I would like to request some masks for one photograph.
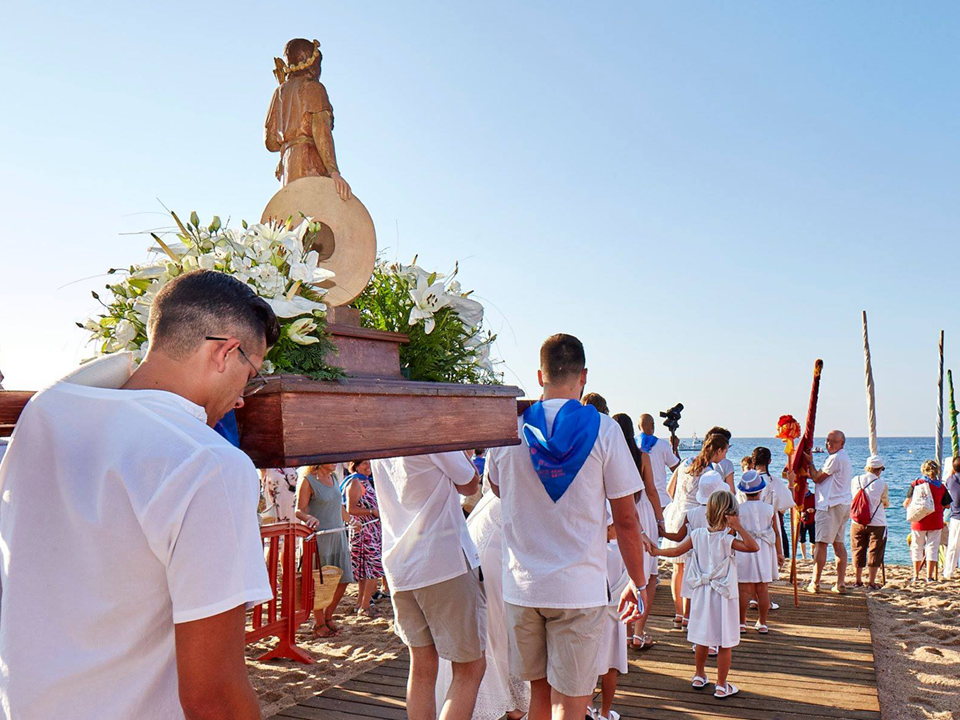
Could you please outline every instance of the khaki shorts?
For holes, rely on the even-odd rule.
[[[408,647],[421,647],[435,645],[439,657],[455,663],[473,662],[483,656],[486,644],[486,596],[476,568],[452,579],[418,589],[392,592],[391,599],[394,610],[395,632]]]
[[[864,526],[852,521],[851,526],[851,551],[855,568],[869,567],[874,568],[880,567],[883,561],[886,541],[886,526]]]
[[[940,542],[942,529],[925,531],[917,530],[912,530],[911,547],[911,558],[913,562],[922,562],[925,558],[927,562],[937,563],[938,562]]]
[[[836,505],[824,510],[816,509],[815,514],[815,542],[829,544],[837,542],[843,543],[845,539],[845,529],[850,511],[850,505]]]
[[[575,697],[593,695],[597,681],[597,661],[603,636],[603,627],[609,609],[605,606],[581,609],[542,609],[518,606],[504,602],[509,644],[509,661],[511,674],[518,676],[521,680],[530,681],[546,678],[552,688],[565,695]]]

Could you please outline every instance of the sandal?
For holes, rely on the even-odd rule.
[[[715,646],[709,646],[708,649],[708,657],[714,657],[718,656],[719,647]]]
[[[843,595],[847,593],[847,589],[845,585],[837,584],[830,590],[834,593]]]
[[[692,680],[692,687],[697,690],[703,689],[708,683],[708,679],[699,675],[695,675]]]
[[[757,621],[754,626],[759,634],[768,634],[769,631],[768,626]]]
[[[743,634],[747,632],[747,627],[745,623],[741,623],[739,626],[739,631],[742,635]]]
[[[685,616],[682,619],[682,628],[686,628],[688,626],[689,622],[689,618]]]
[[[714,697],[721,699],[729,697],[738,693],[739,692],[739,688],[728,681],[724,687],[716,686],[714,694]]]
[[[673,622],[673,629],[682,629],[683,625],[683,616],[679,614],[675,614]]]
[[[325,639],[335,637],[339,634],[339,630],[333,630],[325,625],[318,628],[314,627],[311,632],[312,637]]]
[[[631,639],[631,646],[638,651],[648,650],[656,644],[649,634],[644,633],[643,636],[633,635]],[[638,640],[640,644],[637,644]]]

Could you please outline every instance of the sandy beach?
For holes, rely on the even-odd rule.
[[[299,646],[311,654],[317,662],[312,665],[286,660],[259,662],[254,659],[268,650],[275,643],[275,639],[269,639],[246,646],[247,667],[252,684],[259,697],[263,717],[268,718],[284,708],[309,698],[327,688],[341,683],[354,676],[371,669],[377,664],[405,652],[402,644],[393,632],[392,607],[388,599],[382,599],[377,604],[378,618],[357,617],[354,613],[356,601],[356,585],[351,585],[340,606],[338,619],[342,631],[338,637],[317,639],[311,636],[312,620],[303,624],[297,634]]]
[[[960,687],[956,672],[960,664],[960,579],[916,586],[910,585],[911,569],[904,566],[886,566],[887,584],[883,590],[868,593],[882,720],[950,720],[960,716]],[[379,662],[404,654],[403,646],[392,631],[392,610],[388,600],[378,602],[379,618],[357,618],[352,613],[356,600],[355,589],[351,588],[341,606],[341,635],[331,639],[313,639],[310,635],[311,622],[305,623],[298,634],[299,643],[318,660],[309,666],[289,661],[258,662],[253,659],[271,646],[270,640],[247,646],[247,662],[251,679],[260,699],[263,716],[269,717],[283,708],[301,701],[370,669]],[[831,586],[836,578],[829,563],[824,572],[824,586]],[[800,561],[800,578],[809,577],[810,561]],[[669,571],[661,569],[661,577],[665,579]],[[664,584],[658,592],[669,592]],[[853,584],[852,571],[847,583]]]

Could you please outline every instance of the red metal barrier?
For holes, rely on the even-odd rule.
[[[275,636],[279,639],[277,645],[257,660],[281,658],[296,660],[308,664],[315,663],[314,659],[296,645],[296,630],[311,614],[314,602],[313,570],[317,550],[315,541],[305,542],[301,540],[312,532],[304,525],[296,523],[274,523],[261,526],[261,531],[270,582],[274,592],[273,599],[252,609],[252,629],[247,632],[245,638],[247,643],[255,642],[266,637]],[[302,545],[301,570],[297,571],[297,549]],[[299,603],[296,597],[299,577],[300,594]]]

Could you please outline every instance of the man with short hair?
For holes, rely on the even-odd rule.
[[[821,470],[817,471],[813,464],[812,455],[808,456],[810,479],[815,483],[815,548],[814,552],[815,566],[807,591],[811,593],[819,592],[821,577],[826,561],[828,544],[833,546],[837,564],[837,582],[832,591],[842,594],[846,592],[845,575],[848,559],[845,543],[845,529],[852,502],[851,486],[852,464],[845,448],[845,434],[838,430],[833,430],[827,435],[826,448],[829,454]]]
[[[383,533],[382,564],[390,587],[396,633],[408,648],[411,660],[407,686],[407,716],[413,720],[470,720],[485,669],[486,599],[479,574],[479,554],[469,534],[457,495],[470,496],[477,492],[481,480],[465,452],[446,453],[375,460],[371,461]],[[452,682],[438,716],[435,693],[440,657],[452,663]]]
[[[509,641],[511,673],[531,683],[530,720],[583,718],[597,679],[597,663],[605,609],[611,594],[620,596],[621,619],[629,623],[639,618],[637,588],[646,584],[639,518],[633,496],[644,487],[619,425],[594,407],[580,403],[587,377],[583,345],[574,336],[559,334],[548,338],[541,347],[539,378],[544,398],[530,407],[519,421],[520,445],[491,449],[485,469],[493,490],[501,499],[503,538],[503,593]],[[621,592],[606,585],[607,504],[608,500],[620,550],[631,581]]]
[[[154,298],[148,321],[149,353],[136,370],[130,352],[91,362],[32,398],[22,414],[0,472],[0,574],[2,585],[0,717],[19,720],[128,718],[253,720],[260,717],[259,702],[249,682],[244,659],[245,608],[273,597],[263,558],[257,517],[258,477],[251,460],[211,428],[242,397],[263,387],[258,369],[269,346],[278,339],[279,325],[270,307],[247,286],[221,272],[195,271],[172,279]]]
[[[667,467],[671,473],[679,466],[680,461],[667,440],[655,437],[655,421],[651,414],[644,413],[639,418],[639,428],[641,432],[640,443],[640,449],[649,455],[660,502],[661,508],[665,508],[671,501],[671,497],[667,492],[668,476],[666,472]]]

